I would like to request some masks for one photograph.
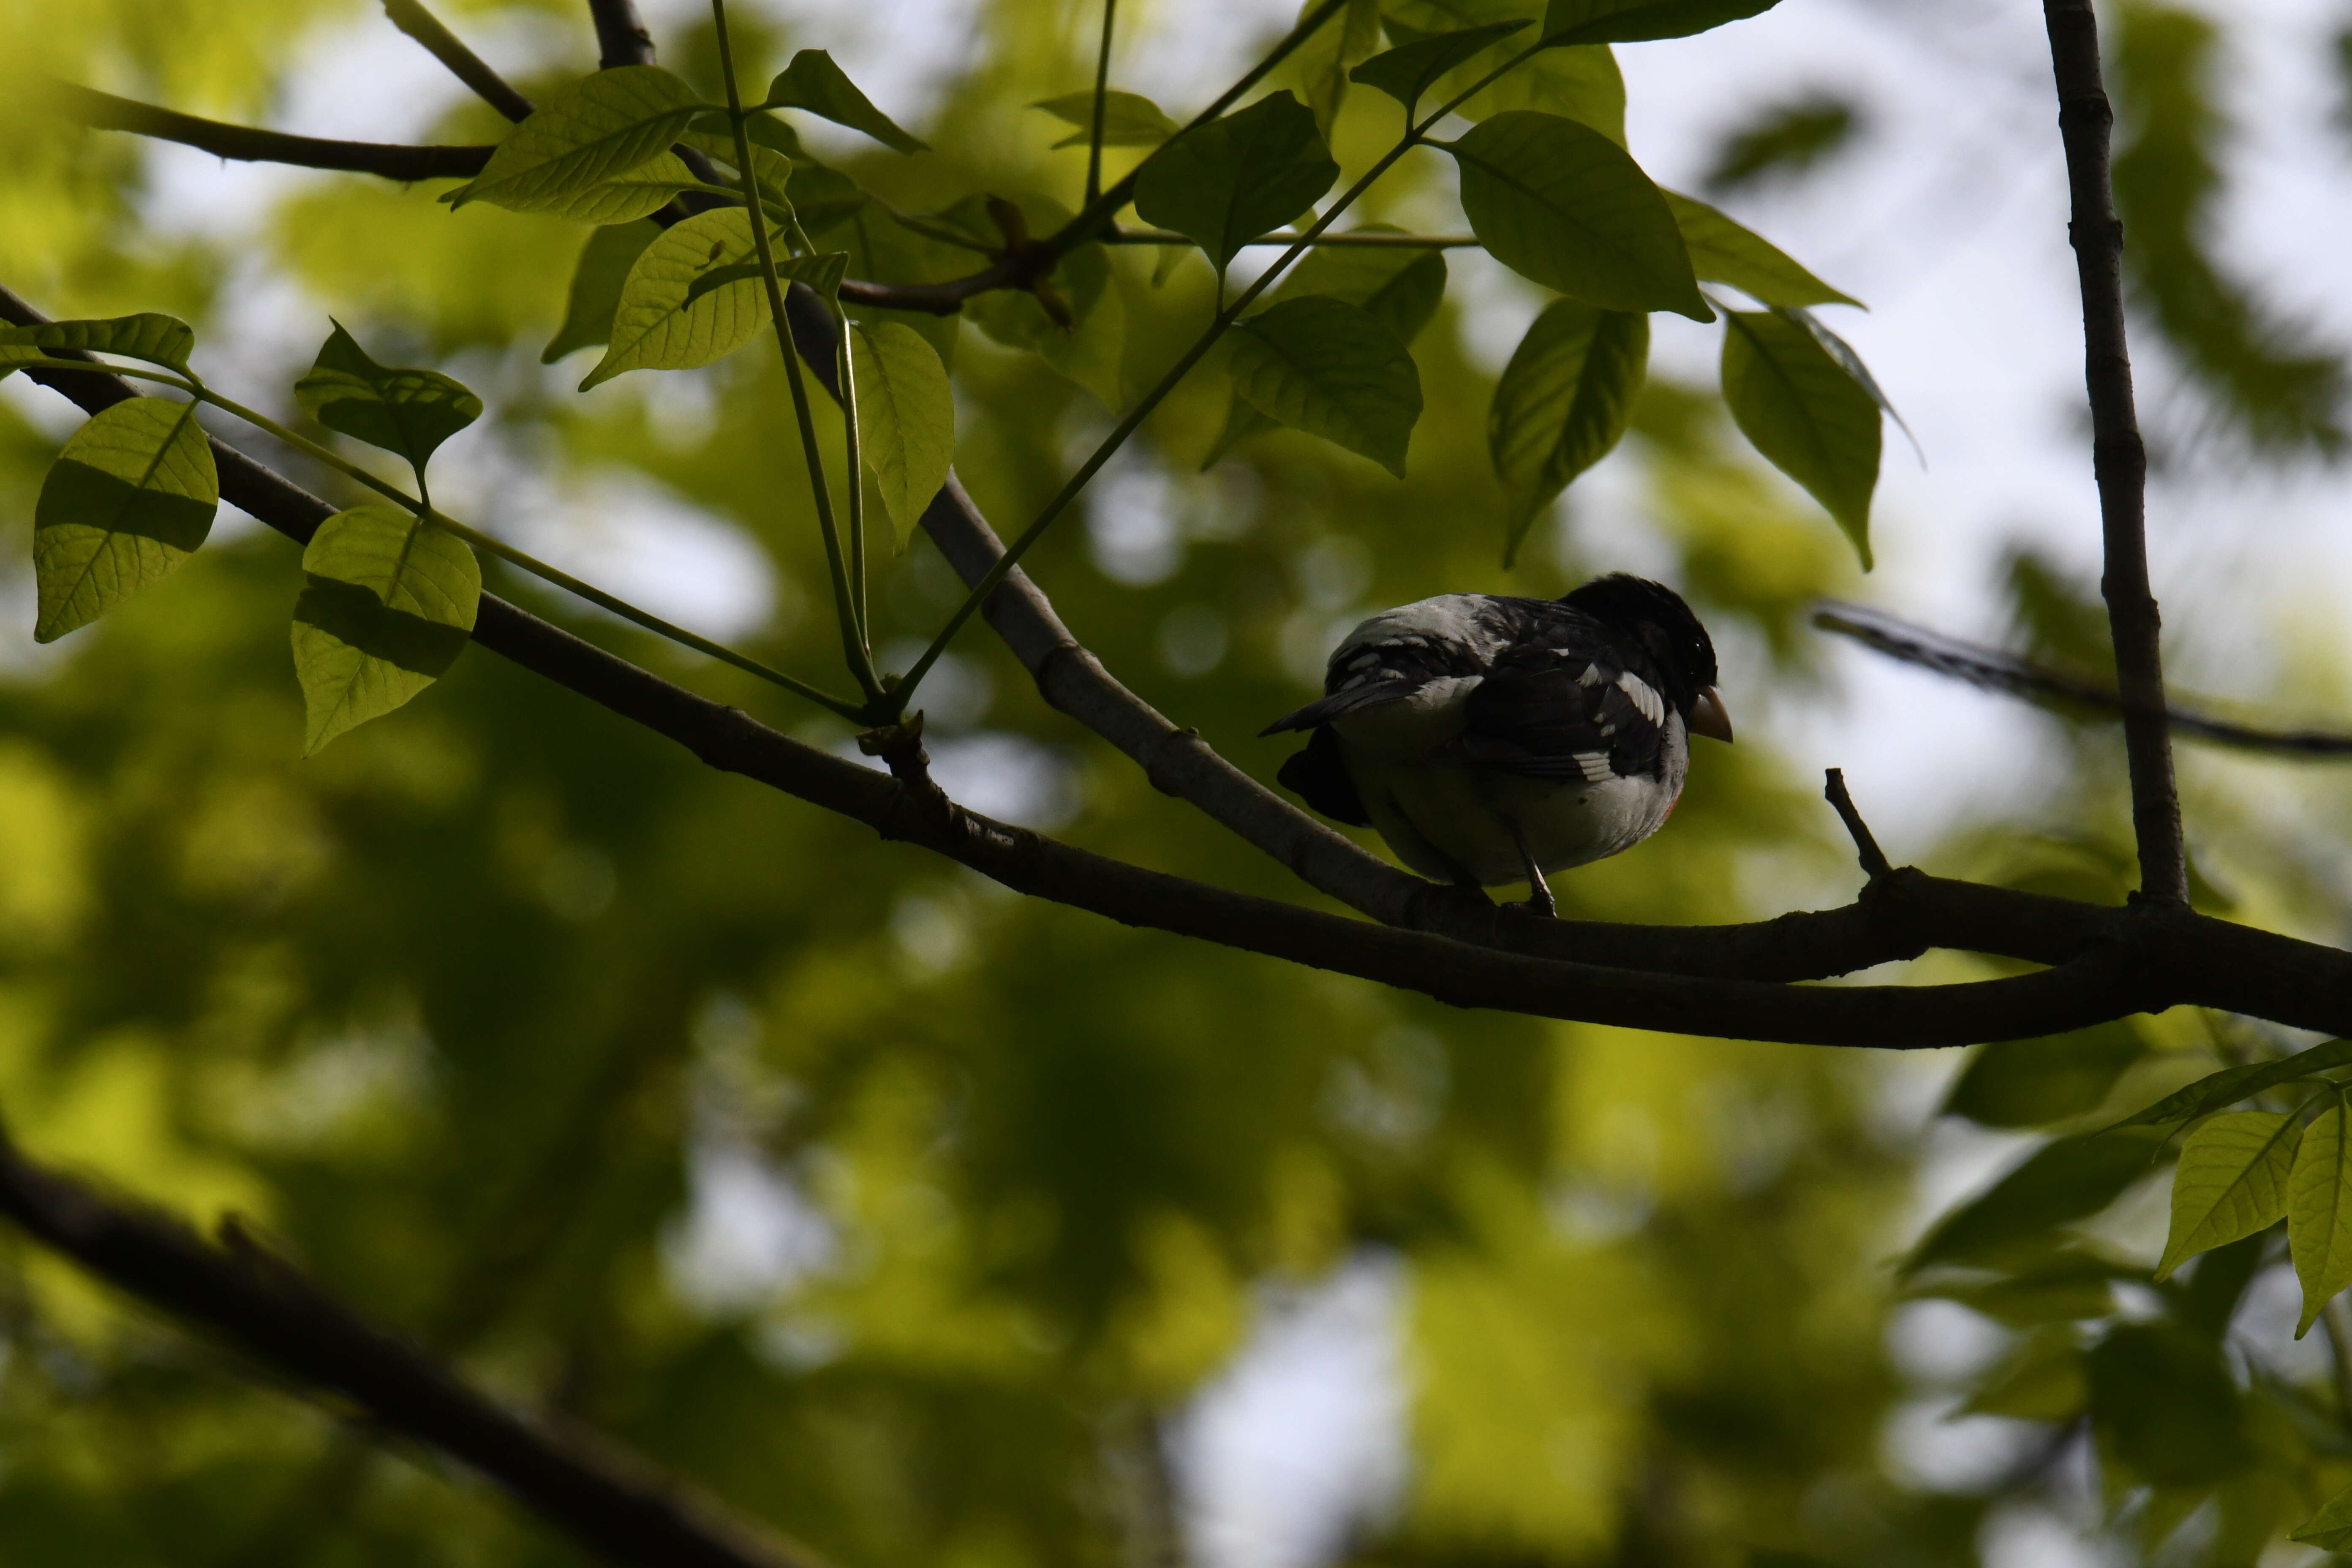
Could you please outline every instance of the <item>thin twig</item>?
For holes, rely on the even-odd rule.
[[[2093,426],[2095,472],[2101,501],[2104,566],[2102,584],[2116,655],[2143,897],[2180,907],[2188,903],[2186,850],[2168,731],[2160,647],[2160,616],[2149,584],[2145,536],[2146,447],[2137,420],[2126,340],[2121,275],[2122,226],[2115,212],[2110,175],[2110,143],[2114,114],[2103,86],[2097,26],[2092,0],[2043,0],[2071,195],[2070,238],[2077,258],[2084,328],[2086,384]]]
[[[1952,637],[1861,606],[1828,603],[1814,613],[1814,626],[1854,640],[1882,654],[1978,686],[2041,703],[2076,705],[2120,715],[2127,705],[2115,688],[2090,679],[2049,668],[2000,650]],[[2352,732],[2263,728],[2223,720],[2175,702],[2166,709],[2167,722],[2174,732],[2249,751],[2315,759],[2352,756]]]
[[[535,111],[532,103],[478,57],[417,0],[382,0],[391,23],[437,58],[463,83],[509,120],[519,122]]]
[[[1854,805],[1840,768],[1826,769],[1825,797],[1836,811],[1854,844],[1860,864],[1867,879],[1874,882],[1889,874],[1893,868]]]
[[[123,131],[192,146],[226,159],[372,174],[404,183],[440,178],[465,178],[478,174],[494,149],[469,145],[421,146],[352,142],[307,137],[212,121],[123,99],[74,83],[51,79],[40,85],[53,108],[67,117],[94,128]]]
[[[230,1247],[211,1246],[179,1219],[154,1209],[107,1198],[90,1185],[29,1160],[0,1133],[0,1213],[100,1277],[142,1300],[222,1333],[265,1363],[352,1400],[387,1428],[446,1452],[486,1475],[591,1551],[614,1563],[656,1568],[817,1568],[818,1559],[721,1511],[599,1438],[530,1424],[477,1392],[415,1347],[365,1322],[290,1265],[225,1226]]]
[[[1088,160],[1084,205],[1091,205],[1100,196],[1100,179],[1107,105],[1108,79],[1111,58],[1117,0],[1103,0],[1103,12],[1089,133]]]

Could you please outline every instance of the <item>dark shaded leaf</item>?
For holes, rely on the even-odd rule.
[[[1576,300],[1561,300],[1549,306],[1531,325],[1497,383],[1486,426],[1490,457],[1509,498],[1504,563],[1510,564],[1531,522],[1573,479],[1608,454],[1622,437],[1646,372],[1649,322],[1644,314],[1598,310]]]
[[[1956,1409],[1955,1415],[1982,1415],[2047,1423],[2070,1422],[2082,1413],[2090,1399],[2090,1384],[2085,1357],[2072,1331],[2062,1327],[2046,1327],[2021,1340],[1972,1394]]]
[[[2061,1226],[2097,1213],[2148,1171],[2164,1136],[2152,1129],[2129,1129],[2058,1140],[2042,1146],[1981,1194],[1948,1213],[1929,1230],[1901,1265],[1906,1276],[1936,1263],[1993,1265],[2032,1252]]]
[[[205,541],[215,512],[219,495],[215,465],[205,434],[194,419],[194,404],[138,396],[108,407],[88,421],[68,440],[45,479],[35,510],[33,548],[37,591],[36,642],[47,643],[88,623],[173,570]]]
[[[1378,89],[1403,105],[1409,115],[1431,85],[1445,73],[1505,37],[1528,26],[1528,19],[1515,18],[1479,26],[1424,36],[1402,44],[1370,58],[1349,72],[1350,80]]]
[[[1135,205],[1139,216],[1150,223],[1184,234],[1200,246],[1221,272],[1245,242],[1289,222],[1328,191],[1339,172],[1324,145],[1311,112],[1286,91],[1270,95],[1245,109],[1194,129],[1167,143],[1144,164],[1138,177]]]
[[[1382,16],[1379,0],[1349,0],[1340,16],[1316,30],[1298,48],[1286,66],[1286,76],[1314,115],[1318,132],[1328,141],[1349,87],[1349,69],[1380,50]],[[1303,0],[1297,16],[1302,22],[1322,1]]]
[[[373,361],[338,321],[318,355],[311,371],[297,383],[294,395],[303,410],[322,426],[404,458],[420,475],[438,445],[478,418],[484,408],[480,399],[453,378],[431,370],[385,367]]]
[[[1537,283],[1604,309],[1634,311],[1666,310],[1707,321],[1713,314],[1698,294],[1689,256],[1664,196],[1622,149],[1597,130],[1560,116],[1522,110],[1496,115],[1445,147],[1460,164],[1462,203],[1473,230],[1496,258]]]
[[[1766,106],[1754,119],[1725,138],[1702,182],[1706,189],[1720,194],[1749,186],[1777,176],[1799,175],[1849,143],[1861,128],[1861,118],[1850,101],[1811,91],[1798,100]]]
[[[1179,132],[1180,126],[1147,96],[1116,89],[1104,92],[1103,145],[1109,147],[1156,146]],[[1093,92],[1081,92],[1034,102],[1028,107],[1045,110],[1077,129],[1075,133],[1054,144],[1055,149],[1087,145],[1091,133],[1095,100]]]
[[[1543,26],[1546,40],[1560,44],[1613,43],[1685,37],[1757,15],[1777,4],[1777,0],[1551,0]]]
[[[2301,1080],[2352,1063],[2352,1039],[2328,1041],[2278,1061],[2243,1065],[2221,1069],[2171,1093],[2140,1111],[2115,1124],[2118,1128],[2186,1121],[2226,1108],[2281,1084]]]
[[[474,625],[482,585],[478,562],[466,543],[399,508],[372,505],[348,510],[326,520],[303,552],[306,584],[295,609],[291,647],[306,705],[305,756],[357,725],[403,706],[446,671],[464,648]]]
[[[1403,346],[1363,310],[1334,300],[1310,297],[1285,301],[1236,324],[1232,369],[1237,394],[1261,414],[1370,458],[1402,479],[1410,435],[1422,411],[1418,369]]]
[[[54,321],[34,325],[0,327],[0,345],[30,347],[48,351],[81,351],[136,359],[186,374],[194,342],[194,331],[185,322],[166,314],[149,312],[110,319]]]
[[[2176,1313],[2184,1324],[2218,1341],[2222,1338],[2249,1284],[2261,1268],[2272,1233],[2265,1230],[2206,1252],[2198,1258],[2184,1288],[2177,1286]]]
[[[2086,1356],[2093,1419],[2104,1452],[2127,1465],[2138,1478],[2164,1488],[2210,1484],[2243,1468],[2252,1460],[2238,1394],[2212,1341],[2169,1323],[2131,1323],[2116,1326]]]
[[[1880,461],[1882,437],[1879,405],[1805,324],[1779,312],[1727,312],[1721,379],[1726,402],[1740,429],[1763,456],[1815,498],[1847,533],[1865,570],[1870,568],[1869,513]]]
[[[2112,1285],[2118,1280],[2146,1280],[2146,1271],[2110,1261],[2089,1251],[2061,1247],[2028,1258],[2012,1272],[1994,1279],[1940,1280],[1914,1288],[1916,1297],[1952,1300],[2011,1327],[2017,1328],[2105,1317],[2115,1310]]]
[[[928,144],[904,131],[875,107],[824,49],[803,49],[796,54],[786,68],[773,79],[762,108],[799,108],[863,133],[904,154],[925,151]]]
[[[846,252],[823,252],[803,257],[780,257],[775,260],[779,282],[804,282],[829,300],[836,295],[846,268]],[[688,308],[713,290],[747,280],[763,279],[763,268],[757,260],[715,268],[695,278],[688,287],[683,303]]]
[[[1948,1092],[1940,1111],[1991,1127],[2023,1128],[2063,1120],[2095,1109],[2130,1066],[2147,1053],[2146,1044],[2129,1022],[2116,1022],[2055,1037],[1991,1043],[1979,1047]]]

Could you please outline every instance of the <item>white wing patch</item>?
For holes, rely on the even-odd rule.
[[[1578,680],[1580,686],[1591,687],[1603,683],[1605,677],[1600,665],[1596,663],[1588,663],[1585,668],[1580,674]],[[1562,649],[1562,657],[1568,657],[1566,651]]]
[[[1617,684],[1642,715],[1653,724],[1663,726],[1664,718],[1664,706],[1660,695],[1637,675],[1628,669],[1618,677]]]
[[[1606,752],[1572,753],[1572,757],[1586,782],[1595,784],[1605,782],[1615,776],[1611,764],[1610,754]]]

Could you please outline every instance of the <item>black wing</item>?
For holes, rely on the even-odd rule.
[[[1306,747],[1285,762],[1277,773],[1277,782],[1301,797],[1309,807],[1327,817],[1356,826],[1370,826],[1370,818],[1352,779],[1345,766],[1337,740],[1328,727],[1316,727]]]
[[[1567,783],[1600,783],[1612,777],[1663,776],[1665,755],[1665,704],[1654,685],[1572,632],[1563,637],[1524,642],[1506,653],[1465,702],[1465,732],[1458,742],[1464,760],[1530,777]]]

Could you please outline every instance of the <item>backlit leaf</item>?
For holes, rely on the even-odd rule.
[[[2290,1534],[2291,1541],[2310,1544],[2329,1552],[2352,1552],[2352,1487],[2335,1494],[2315,1514]]]
[[[0,327],[0,345],[23,346],[52,351],[83,351],[140,360],[185,373],[194,343],[194,331],[186,323],[166,314],[148,312],[117,318],[54,321],[34,325]]]
[[[1236,324],[1231,365],[1237,394],[1265,416],[1327,439],[1370,458],[1402,479],[1410,435],[1423,407],[1418,369],[1403,346],[1363,310],[1334,300],[1310,297],[1285,301]]]
[[[911,329],[893,321],[853,327],[853,363],[861,454],[871,471],[903,549],[922,512],[944,483],[954,456],[955,405],[948,374],[929,344]]]
[[[1827,285],[1772,245],[1706,204],[1675,193],[1666,191],[1664,195],[1682,232],[1696,274],[1700,279],[1727,284],[1770,306],[1802,306],[1832,303],[1854,305],[1860,302]]]
[[[564,320],[540,356],[542,363],[551,363],[576,349],[608,343],[624,282],[636,258],[663,230],[649,220],[595,228],[583,248],[572,281]]]
[[[847,253],[835,251],[817,253],[799,258],[779,257],[774,260],[780,283],[803,282],[829,300],[836,296],[846,268]],[[696,277],[688,287],[683,303],[688,309],[712,291],[748,280],[763,280],[764,269],[756,260],[715,268]]]
[[[1776,5],[1778,0],[1551,0],[1544,21],[1544,35],[1548,41],[1565,44],[1623,42],[1685,37],[1759,14]]]
[[[1414,37],[1369,59],[1349,72],[1349,79],[1377,89],[1402,104],[1410,114],[1431,85],[1448,71],[1507,37],[1528,26],[1527,19],[1513,19],[1483,26]]]
[[[904,154],[925,151],[928,144],[904,131],[876,107],[824,49],[802,49],[771,84],[764,108],[798,108],[861,132]]]
[[[2155,1278],[2163,1279],[2189,1257],[2268,1228],[2286,1214],[2288,1183],[2302,1130],[2294,1116],[2259,1111],[2238,1111],[2219,1115],[2197,1125],[2182,1142],[2172,1195],[2170,1233]]]
[[[1486,426],[1490,455],[1509,498],[1505,560],[1508,566],[1531,522],[1573,479],[1608,454],[1622,437],[1646,371],[1649,322],[1644,314],[1598,310],[1575,300],[1561,300],[1548,307],[1531,325],[1496,384]]]
[[[682,368],[709,364],[747,343],[769,321],[769,303],[757,270],[729,272],[725,285],[688,297],[705,275],[753,264],[756,253],[748,214],[743,208],[721,208],[699,214],[671,227],[647,246],[634,263],[622,288],[606,353],[580,384],[583,391],[629,370]]]
[[[1146,221],[1193,238],[1221,272],[1245,242],[1289,222],[1309,207],[1328,190],[1339,174],[1308,110],[1287,92],[1276,92],[1239,111],[1194,129],[1167,143],[1141,167],[1136,187],[1136,212]]]
[[[645,216],[668,198],[653,199],[654,189],[666,180],[682,183],[693,178],[667,151],[698,114],[710,109],[684,80],[657,67],[638,65],[604,70],[558,89],[501,141],[479,175],[440,198],[457,207],[477,199],[518,211],[545,211],[602,223],[617,223]],[[593,189],[626,180],[635,182],[607,199],[592,196]]]
[[[2296,1331],[2298,1340],[2305,1333],[2327,1302],[2352,1282],[2352,1141],[2347,1138],[2347,1104],[2342,1090],[2330,1095],[2325,1109],[2305,1127],[2289,1177],[2286,1207],[2289,1243],[2303,1293],[2303,1307]]]
[[[2243,1100],[2280,1084],[2305,1079],[2352,1063],[2352,1040],[2332,1040],[2277,1061],[2231,1067],[2200,1079],[2119,1122],[2117,1128],[2190,1120]]]
[[[1140,94],[1113,89],[1104,92],[1103,145],[1109,147],[1156,146],[1175,134],[1181,127],[1151,100]],[[1028,107],[1044,110],[1076,128],[1076,132],[1053,145],[1057,149],[1088,144],[1093,121],[1095,94],[1081,92],[1034,102]]]
[[[482,586],[478,564],[467,544],[401,509],[373,504],[339,512],[322,524],[304,552],[305,586],[297,604],[291,635],[293,654],[306,704],[305,756],[361,723],[402,707],[446,670],[465,647],[474,625]]]
[[[1634,311],[1665,309],[1706,321],[1713,314],[1699,295],[1683,239],[1663,195],[1622,148],[1592,127],[1559,116],[1520,110],[1493,116],[1448,145],[1460,168],[1462,203],[1473,230],[1496,259],[1537,283],[1603,309]]]
[[[1815,498],[1848,534],[1865,570],[1871,566],[1868,516],[1880,463],[1882,434],[1879,405],[1804,325],[1779,312],[1728,312],[1722,360],[1722,392],[1736,422],[1759,453]]]
[[[1939,1263],[1995,1264],[2033,1251],[2061,1226],[2099,1212],[2148,1170],[2163,1135],[2148,1129],[2131,1129],[2057,1140],[2042,1147],[1981,1194],[1948,1214],[1930,1229],[1901,1265],[1906,1274]]]
[[[1463,101],[1455,112],[1475,122],[1516,109],[1565,116],[1595,129],[1622,147],[1624,143],[1625,89],[1622,76],[1611,49],[1605,45],[1545,48]],[[1489,68],[1485,62],[1474,61],[1459,68],[1436,87],[1436,95],[1445,99],[1475,84],[1475,74]]]
[[[89,420],[68,440],[46,478],[36,506],[33,548],[37,589],[36,642],[50,642],[89,622],[174,569],[204,542],[215,514],[219,494],[215,465],[205,434],[194,419],[194,404],[139,396],[110,406]]]
[[[325,426],[404,458],[421,474],[433,453],[445,440],[478,419],[484,409],[480,399],[455,379],[432,370],[385,367],[373,361],[337,322],[309,373],[295,384],[295,396],[306,413]]]
[[[1349,87],[1349,69],[1379,51],[1381,46],[1382,8],[1378,0],[1349,0],[1340,16],[1319,26],[1295,52],[1286,66],[1286,76],[1313,114],[1318,132],[1327,141]],[[1322,0],[1303,0],[1298,14],[1301,22],[1319,5]]]

